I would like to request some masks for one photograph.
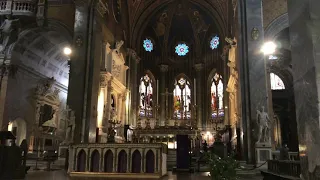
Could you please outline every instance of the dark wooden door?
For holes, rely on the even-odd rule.
[[[189,155],[190,147],[190,141],[188,137],[188,135],[177,135],[177,139],[176,137],[177,143],[177,156],[176,154],[177,160],[177,169],[189,169],[190,163],[190,153]]]

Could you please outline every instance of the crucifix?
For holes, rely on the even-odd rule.
[[[165,93],[161,93],[161,96],[165,96],[165,113],[167,122],[165,123],[169,123],[168,120],[169,120],[168,109],[168,102],[169,98],[168,100],[169,95],[173,95],[173,93],[169,93],[168,90],[168,88],[165,88]]]

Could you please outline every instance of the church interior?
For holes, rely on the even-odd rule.
[[[320,13],[315,7],[320,7],[320,2],[313,0],[242,0],[73,0],[0,0],[0,122],[1,132],[11,132],[15,140],[8,144],[0,133],[1,147],[14,146],[26,143],[27,165],[44,161],[50,151],[54,153],[56,162],[62,162],[62,166],[68,177],[152,178],[171,177],[173,172],[188,171],[195,173],[211,171],[202,160],[204,153],[213,149],[222,157],[234,156],[246,173],[257,175],[257,179],[275,179],[283,175],[309,180],[320,180],[320,111],[318,106],[320,83],[318,74]],[[0,168],[6,162],[0,158]]]

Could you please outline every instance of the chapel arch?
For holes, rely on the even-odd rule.
[[[27,129],[27,124],[25,120],[21,118],[18,118],[9,123],[10,125],[8,126],[11,126],[9,130],[11,129],[12,133],[16,136],[16,144],[19,146],[24,139],[26,139]]]
[[[113,172],[114,157],[113,153],[110,149],[108,150],[107,150],[104,156],[104,172]]]
[[[78,154],[77,157],[77,172],[85,172],[86,170],[86,156],[87,156],[85,151],[82,149],[81,149]]]

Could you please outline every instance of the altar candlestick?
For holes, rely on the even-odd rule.
[[[196,79],[194,77],[194,104],[196,104]]]

